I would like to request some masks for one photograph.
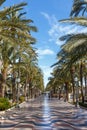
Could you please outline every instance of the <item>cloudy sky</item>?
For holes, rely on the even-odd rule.
[[[50,66],[54,64],[57,60],[56,61],[56,56],[60,49],[60,47],[63,43],[59,41],[59,37],[67,33],[77,32],[80,30],[74,25],[70,26],[64,25],[66,24],[62,24],[58,21],[64,19],[69,18],[69,15],[71,10],[72,2],[74,0],[6,0],[5,4],[2,6],[7,6],[15,4],[15,3],[19,3],[24,1],[28,3],[28,4],[24,10],[27,12],[26,17],[32,19],[34,21],[33,25],[34,25],[38,28],[38,32],[36,33],[32,33],[32,34],[37,40],[37,42],[35,46],[38,50],[37,51],[38,55],[39,65],[43,71],[44,75],[44,81],[45,85],[46,85],[48,81],[48,77],[50,76],[50,71],[51,73],[52,69]]]

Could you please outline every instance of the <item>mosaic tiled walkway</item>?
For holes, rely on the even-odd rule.
[[[15,109],[7,111],[3,116],[3,120],[1,117],[0,120],[0,130],[35,130],[87,130],[87,110],[85,110],[80,108],[76,108],[70,104],[61,100],[60,102],[58,99],[52,99],[50,100],[46,97],[40,97],[35,100],[24,103],[20,109],[15,108]]]

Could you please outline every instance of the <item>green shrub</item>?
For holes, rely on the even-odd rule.
[[[9,103],[8,99],[4,98],[0,98],[0,110],[5,110],[11,107],[10,103]]]
[[[79,101],[79,105],[87,108],[87,104],[80,102]]]
[[[22,104],[23,101],[25,101],[25,97],[24,96],[20,96],[19,99],[19,100]]]

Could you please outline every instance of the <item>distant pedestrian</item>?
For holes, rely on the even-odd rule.
[[[48,94],[49,99],[51,99],[51,94],[49,92],[49,96]]]

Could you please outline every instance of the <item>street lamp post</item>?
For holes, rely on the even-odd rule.
[[[20,78],[18,78],[20,77],[16,78],[17,88],[17,103],[16,107],[19,108],[19,88]]]
[[[73,80],[75,80],[76,92],[76,102],[75,106],[78,107],[78,78],[76,76],[75,79]]]

